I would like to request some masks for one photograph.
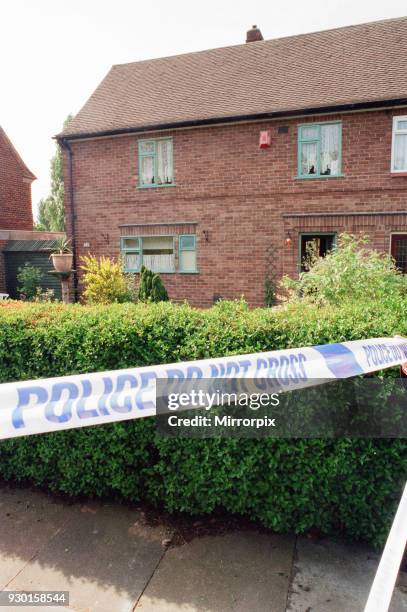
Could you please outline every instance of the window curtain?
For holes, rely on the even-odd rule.
[[[334,175],[339,173],[339,125],[328,125],[321,125],[320,157],[320,173],[326,175],[330,174]]]
[[[149,255],[147,254],[143,254],[143,265],[154,272],[167,271],[174,271],[174,254],[155,254]]]
[[[317,143],[312,142],[310,143],[302,143],[301,171],[302,175],[312,174],[316,174],[318,170],[317,167]]]
[[[141,184],[146,185],[152,184],[155,182],[154,177],[154,156],[142,156],[141,159]]]
[[[140,266],[140,255],[137,253],[127,253],[125,256],[125,266],[126,270],[138,270]]]
[[[173,182],[172,169],[173,165],[172,160],[172,140],[157,140],[157,184],[170,184]]]
[[[407,171],[407,134],[395,134],[394,155],[394,170],[399,171]]]
[[[143,238],[143,265],[154,272],[167,271],[175,271],[174,250],[174,241],[172,236],[166,236],[148,237]]]

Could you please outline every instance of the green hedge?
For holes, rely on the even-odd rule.
[[[305,531],[315,526],[327,533],[340,532],[378,544],[386,535],[399,499],[407,464],[406,443],[402,440],[278,440],[216,439],[202,440],[161,438],[155,433],[154,418],[3,441],[0,444],[0,477],[7,481],[25,481],[70,495],[113,496],[133,501],[144,500],[171,511],[185,511],[192,514],[207,513],[219,508],[248,516],[277,531]],[[243,303],[224,303],[205,311],[170,304],[97,306],[23,305],[0,306],[0,382],[195,359],[396,334],[407,335],[407,303],[386,306],[370,305],[319,308],[303,304],[286,307],[249,311]]]

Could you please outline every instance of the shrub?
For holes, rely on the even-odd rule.
[[[85,303],[92,304],[103,304],[120,303],[133,301],[135,297],[133,279],[131,275],[125,273],[123,267],[123,263],[120,259],[116,260],[103,256],[99,259],[91,255],[81,257],[82,264],[84,289],[83,296]]]
[[[42,287],[37,287],[36,292],[34,299],[35,302],[51,302],[55,300],[55,292],[54,290],[49,288],[45,289],[40,288]]]
[[[40,269],[25,262],[25,265],[18,268],[17,280],[19,284],[18,290],[24,299],[32,300],[36,297],[43,275]]]
[[[155,302],[168,301],[168,294],[159,274],[152,271],[143,266],[142,265],[140,273],[140,281],[138,293],[138,299],[143,302]]]
[[[313,527],[332,534],[343,533],[378,544],[385,538],[399,500],[407,466],[406,440],[310,439],[210,439],[164,438],[156,435],[154,418],[138,420],[2,441],[0,445],[0,473],[3,480],[26,481],[69,495],[111,496],[134,501],[143,500],[171,511],[184,511],[195,514],[212,512],[216,507],[247,516],[279,532],[303,532]],[[249,310],[243,301],[233,303],[223,302],[206,311],[166,303],[89,306],[54,304],[25,304],[17,308],[0,305],[0,378],[3,382],[203,358],[398,334],[407,335],[407,300],[393,305],[347,303],[340,308],[299,302],[271,309]]]
[[[371,249],[367,248],[368,238],[364,236],[357,237],[349,234],[343,234],[339,237],[338,246],[323,258],[317,257],[311,252],[307,253],[307,271],[300,274],[299,280],[283,279],[283,286],[290,291],[294,299],[298,297],[319,303],[326,303],[339,305],[347,300],[362,301],[387,301],[407,294],[407,279],[396,267],[391,257]]]
[[[265,298],[264,305],[267,307],[271,307],[275,304],[276,298],[274,283],[270,276],[266,276],[265,281]]]

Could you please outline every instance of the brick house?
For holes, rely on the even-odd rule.
[[[13,297],[18,297],[17,280],[18,268],[26,262],[47,269],[51,267],[48,259],[50,250],[56,237],[65,235],[61,233],[41,232],[33,232],[33,222],[31,192],[31,185],[36,177],[27,167],[3,129],[0,125],[0,294],[6,293]],[[44,286],[55,286],[57,297],[59,293],[59,287],[54,277],[44,274]]]
[[[141,263],[160,272],[172,299],[208,307],[217,297],[236,298],[243,294],[252,306],[263,305],[265,276],[278,279],[284,274],[297,275],[310,240],[323,256],[342,231],[368,233],[373,247],[394,254],[398,265],[407,273],[407,17],[266,41],[256,27],[248,32],[246,44],[114,66],[59,139],[65,150],[66,219],[69,234],[74,236],[76,267],[82,254],[118,256],[122,252],[128,271],[138,273]]]

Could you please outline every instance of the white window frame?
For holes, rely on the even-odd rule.
[[[401,120],[403,121],[407,121],[407,115],[402,116],[393,116],[392,135],[391,161],[391,173],[396,174],[407,174],[407,167],[398,171],[394,167],[395,145],[395,134],[405,134],[407,137],[407,129],[397,129],[397,122]]]

